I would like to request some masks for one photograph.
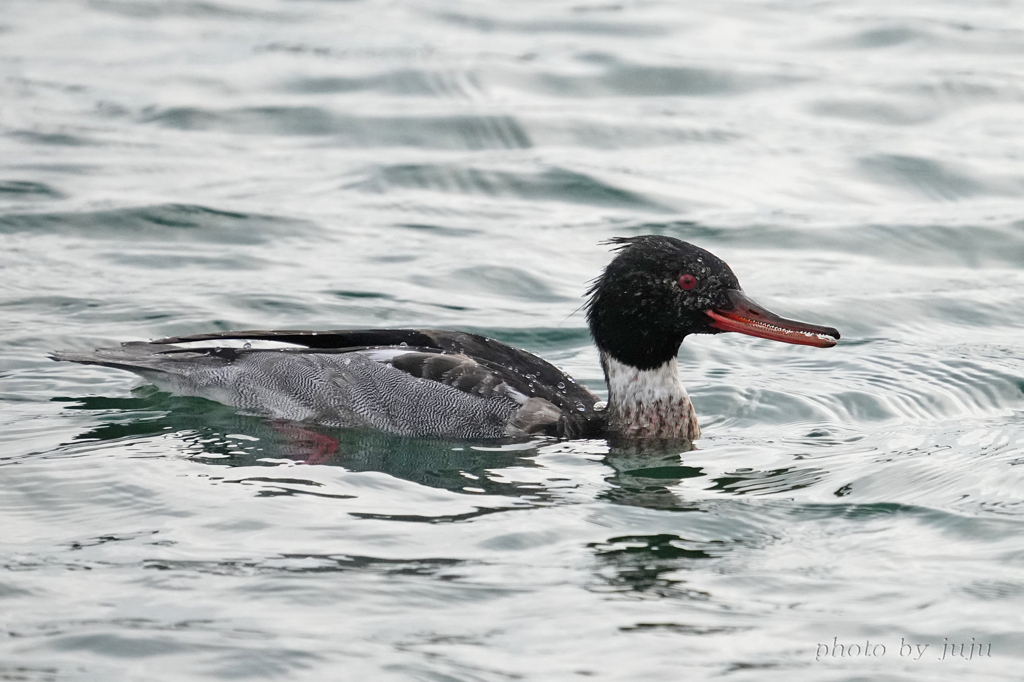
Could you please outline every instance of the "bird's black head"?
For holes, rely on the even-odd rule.
[[[735,275],[726,263],[708,251],[671,237],[649,235],[609,240],[620,250],[589,291],[587,317],[591,332],[599,349],[623,363],[642,369],[653,369],[674,358],[682,341],[688,334],[733,331],[780,341],[824,347],[834,345],[840,334],[835,329],[786,320],[757,305],[743,294]]]

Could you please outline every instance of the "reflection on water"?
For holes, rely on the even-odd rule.
[[[492,471],[510,467],[531,467],[536,448],[528,443],[477,442],[405,437],[369,430],[339,429],[241,415],[231,408],[204,399],[179,397],[157,391],[153,386],[144,386],[133,391],[133,398],[90,397],[70,400],[67,409],[101,411],[116,417],[118,421],[104,423],[78,435],[74,442],[130,440],[170,434],[181,442],[192,461],[225,467],[277,467],[282,459],[309,465],[337,466],[353,472],[376,471],[421,485],[462,493],[535,498],[544,491],[535,485],[492,481]],[[287,479],[272,477],[249,477],[238,481],[320,485],[294,477]],[[263,490],[261,494],[285,494],[284,488],[274,492]],[[125,413],[133,416],[123,421]]]
[[[627,596],[654,598],[670,598],[706,601],[712,596],[706,592],[686,587],[685,571],[699,561],[715,558],[714,550],[719,543],[702,543],[689,541],[674,535],[661,534],[645,536],[628,536],[611,538],[607,542],[590,544],[600,565],[596,573],[602,580],[601,584],[591,588]]]
[[[727,475],[715,478],[712,489],[739,495],[775,494],[798,490],[815,484],[822,480],[827,472],[819,468],[813,467],[799,468],[795,466],[767,471],[757,471],[746,468],[739,469]]]
[[[405,437],[371,430],[342,429],[247,416],[221,404],[198,398],[173,396],[147,384],[134,389],[130,398],[87,397],[53,399],[66,409],[87,411],[105,416],[103,422],[75,436],[73,443],[100,441],[129,441],[169,435],[180,441],[190,461],[226,467],[277,467],[283,459],[307,465],[337,466],[352,472],[374,471],[417,484],[459,493],[495,495],[522,498],[536,505],[550,500],[543,484],[502,480],[502,469],[538,467],[534,460],[545,443],[555,443],[550,439],[538,439],[532,442],[468,441]],[[672,489],[680,480],[707,475],[699,468],[683,465],[682,456],[694,447],[689,441],[653,441],[638,443],[621,443],[610,446],[602,462],[615,472],[604,480],[609,484],[600,497],[611,502],[651,508],[681,510],[690,508]],[[321,484],[302,480],[290,469],[289,477],[252,476],[234,481],[280,484],[278,488],[263,487],[260,495],[303,494],[331,496],[324,492],[294,488],[297,484],[314,487]],[[716,486],[730,483],[725,479],[716,479]]]
[[[694,509],[673,490],[674,486],[682,480],[707,475],[698,467],[683,465],[682,455],[694,448],[692,443],[683,441],[678,443],[666,442],[649,442],[634,444],[612,444],[604,461],[615,473],[605,479],[610,486],[601,494],[602,498],[615,503],[658,509],[686,510]]]

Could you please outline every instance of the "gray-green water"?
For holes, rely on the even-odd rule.
[[[1024,321],[1024,5],[1018,2],[542,2],[254,0],[2,0],[0,18],[0,680],[784,680],[1018,680],[1024,658],[1024,366]],[[749,293],[781,314],[839,327],[843,343],[824,351],[729,335],[687,339],[679,363],[706,432],[696,452],[624,453],[594,441],[500,447],[332,432],[339,444],[213,404],[159,393],[127,373],[48,362],[47,351],[220,329],[427,326],[477,330],[544,355],[599,391],[601,372],[578,308],[587,283],[609,259],[603,238],[657,232],[693,241],[728,260]]]

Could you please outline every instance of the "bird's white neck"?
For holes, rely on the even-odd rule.
[[[694,440],[700,436],[700,429],[688,395],[680,380],[677,361],[675,357],[655,369],[641,370],[617,360],[602,351],[601,360],[609,391],[608,409],[609,428],[614,434],[631,438],[666,438]]]

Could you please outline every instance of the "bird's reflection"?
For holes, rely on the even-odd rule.
[[[712,595],[691,587],[682,572],[716,557],[725,551],[724,543],[713,541],[696,541],[679,534],[662,532],[609,537],[605,542],[589,544],[595,560],[594,582],[589,586],[593,591],[615,594],[625,598],[671,598],[706,602]],[[705,476],[703,469],[684,464],[684,455],[695,449],[691,441],[658,441],[618,442],[612,441],[604,461],[614,472],[604,480],[609,484],[600,497],[616,504],[677,512],[706,512],[700,500],[687,500],[680,494],[678,484],[684,480]],[[687,513],[676,517],[679,526],[685,527]],[[687,625],[672,622],[658,625],[675,628]]]
[[[683,440],[662,440],[656,441],[622,442],[610,441],[608,453],[604,461],[615,473],[605,479],[610,485],[601,496],[613,503],[658,509],[693,510],[695,506],[681,498],[672,488],[683,480],[706,475],[701,468],[683,465],[682,455],[694,449],[692,442]]]
[[[75,441],[109,441],[172,434],[195,452],[190,459],[218,466],[241,467],[275,465],[282,460],[341,467],[350,471],[376,471],[422,485],[457,492],[535,498],[546,495],[541,484],[510,481],[499,472],[512,467],[537,468],[534,459],[545,442],[517,443],[473,442],[403,437],[370,430],[340,429],[246,416],[233,409],[204,399],[175,396],[144,385],[127,398],[88,397],[55,399],[67,403],[67,409],[87,410],[97,413],[102,423],[80,434]],[[601,498],[617,504],[664,509],[688,510],[694,506],[679,497],[672,487],[684,479],[705,475],[701,469],[684,465],[681,456],[694,447],[687,441],[611,442],[604,463],[612,470]]]
[[[625,596],[646,598],[653,597],[661,598],[670,597],[702,601],[710,600],[710,595],[706,592],[689,587],[678,571],[693,567],[696,563],[717,557],[723,549],[722,543],[710,542],[695,542],[673,534],[661,534],[620,536],[613,537],[602,543],[592,543],[588,546],[594,553],[598,568],[596,574],[598,581],[591,587],[595,591],[617,593]]]
[[[341,467],[350,471],[376,471],[426,486],[459,492],[520,497],[542,493],[535,484],[501,480],[491,472],[511,467],[537,467],[532,458],[537,454],[537,444],[460,441],[403,437],[370,430],[340,429],[246,416],[228,407],[204,399],[173,396],[149,387],[139,387],[130,398],[87,397],[61,400],[68,408],[99,412],[102,423],[78,435],[76,441],[109,441],[172,434],[194,452],[190,459],[216,466],[243,467],[277,465],[282,460]]]
[[[128,398],[115,399],[99,397],[63,399],[68,409],[93,411],[101,423],[78,435],[76,442],[134,440],[170,435],[184,444],[191,460],[218,467],[278,466],[284,460],[314,465],[335,466],[351,471],[384,473],[402,480],[462,494],[486,494],[542,501],[558,500],[558,488],[548,490],[544,483],[518,482],[506,474],[509,468],[539,468],[535,459],[548,443],[465,442],[401,437],[374,431],[329,428],[242,415],[233,409],[203,399],[174,396],[141,386]],[[654,532],[612,536],[602,542],[588,544],[596,562],[592,589],[630,596],[706,600],[709,594],[690,588],[679,572],[728,552],[728,543],[688,539],[685,533]],[[684,457],[694,446],[686,441],[611,442],[602,461],[610,472],[598,498],[614,504],[676,512],[707,512],[706,504],[700,500],[686,500],[680,491],[679,482],[707,475],[701,468],[684,464]],[[302,477],[294,469],[289,472],[289,486],[274,478],[277,487],[266,486],[261,495],[294,494]],[[366,514],[353,510],[353,515],[409,521],[438,522],[438,517],[401,516]],[[507,509],[481,507],[452,521]],[[350,498],[318,490],[313,493],[325,497]],[[572,451],[572,442],[558,444]],[[250,475],[245,481],[263,480]]]

